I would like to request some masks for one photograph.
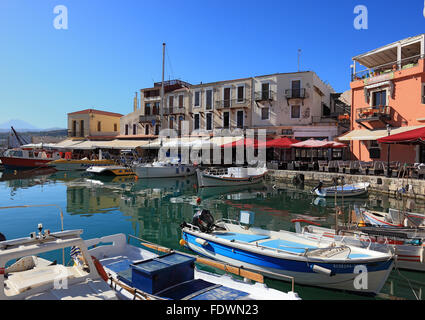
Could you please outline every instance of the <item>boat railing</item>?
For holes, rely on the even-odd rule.
[[[224,175],[228,173],[228,169],[226,168],[222,168],[212,167],[204,170],[204,174],[205,173],[209,175],[219,176],[220,175]]]

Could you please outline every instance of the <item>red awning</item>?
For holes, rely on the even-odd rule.
[[[297,143],[293,144],[292,147],[299,148],[328,148],[332,147],[332,143],[326,140],[325,141],[310,139],[311,140],[304,141]]]
[[[421,127],[423,128],[420,128],[385,137],[381,138],[377,140],[379,143],[396,144],[414,144],[425,143],[425,127]]]
[[[286,137],[284,137],[282,138],[275,139],[273,140],[267,141],[267,148],[278,148],[282,149],[291,148],[292,145],[296,143],[299,143],[300,141]]]
[[[267,146],[265,142],[256,140],[257,139],[246,138],[240,140],[225,144],[224,144],[220,147],[225,148],[232,148],[240,146],[243,146],[247,148],[249,147],[258,148],[266,148]]]

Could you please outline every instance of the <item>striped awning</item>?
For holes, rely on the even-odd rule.
[[[371,141],[379,139],[388,136],[388,132],[387,129],[373,130],[362,129],[360,130],[354,130],[347,134],[337,139],[343,141]],[[391,129],[391,135],[397,134],[424,127],[423,125],[421,126],[409,126]]]

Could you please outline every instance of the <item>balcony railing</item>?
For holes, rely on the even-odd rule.
[[[245,107],[249,104],[251,100],[247,99],[243,98],[245,99],[238,99],[224,100],[216,101],[216,109],[236,108],[241,108]]]
[[[85,133],[83,129],[83,131],[77,130],[76,131],[72,130],[68,130],[68,137],[85,137]]]
[[[185,114],[185,108],[183,107],[172,107],[168,108],[164,108],[164,113],[165,115],[180,114]]]
[[[153,121],[160,121],[160,115],[143,115],[139,117],[139,122],[142,123],[151,123]]]
[[[255,92],[255,101],[271,101],[275,100],[276,93],[273,91],[271,90],[267,90],[269,91],[263,91]]]
[[[285,90],[285,97],[288,99],[302,99],[306,98],[306,92],[305,88],[301,88],[299,89],[289,89]]]
[[[411,57],[405,58],[399,61],[394,61],[382,65],[376,66],[373,68],[360,71],[352,74],[351,81],[362,80],[386,75],[387,74],[392,74],[392,72],[402,70],[408,69],[414,67],[418,65],[418,61],[425,58],[425,55],[416,55]]]
[[[375,106],[371,107],[363,108],[357,110],[357,122],[369,121],[373,121],[390,118],[391,111],[391,107],[389,106]]]

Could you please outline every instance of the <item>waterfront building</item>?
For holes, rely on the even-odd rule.
[[[401,40],[359,55],[353,58],[351,86],[352,105],[351,112],[351,132],[343,136],[338,140],[350,142],[351,151],[354,158],[363,161],[388,161],[388,150],[390,150],[391,161],[397,161],[405,163],[425,162],[425,147],[417,145],[394,145],[390,148],[377,142],[377,139],[387,136],[408,131],[425,126],[425,63],[424,59],[425,47],[425,34]],[[360,71],[358,64],[362,67]]]
[[[121,130],[118,139],[145,139],[154,138],[159,135],[161,128],[168,128],[167,124],[170,120],[169,116],[170,112],[174,112],[174,104],[171,109],[165,108],[167,99],[170,93],[190,86],[190,84],[180,80],[164,81],[164,108],[161,107],[161,94],[162,84],[161,82],[155,83],[153,87],[141,89],[140,92],[140,105],[136,94],[134,101],[133,112],[126,115],[121,118]],[[180,101],[177,93],[177,100],[175,106],[178,108]],[[184,95],[184,91],[180,94]],[[179,111],[176,107],[176,112]]]
[[[124,115],[117,113],[115,113],[92,109],[87,109],[76,112],[68,113],[68,137],[74,140],[114,140],[120,131],[120,118]]]

